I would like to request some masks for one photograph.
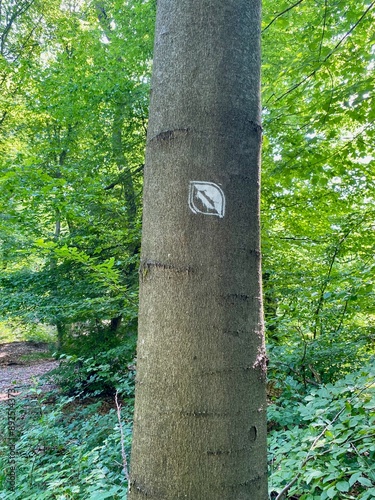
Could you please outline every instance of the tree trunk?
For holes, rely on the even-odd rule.
[[[63,349],[64,342],[66,339],[66,326],[63,322],[59,321],[56,321],[55,326],[56,326],[57,334],[57,352],[60,353],[62,352],[62,347]]]
[[[125,119],[124,108],[124,103],[115,103],[114,114],[112,129],[112,145],[113,155],[118,168],[119,172],[126,172],[127,175],[123,175],[122,183],[128,216],[128,222],[133,227],[135,223],[137,207],[136,206],[136,199],[131,170],[126,168],[126,161],[124,153],[122,131]]]
[[[259,173],[261,134],[260,117],[260,0],[158,0],[154,67],[145,172],[143,238],[142,242],[137,383],[129,499],[190,500],[267,500],[266,433],[266,361],[263,332],[259,230]]]

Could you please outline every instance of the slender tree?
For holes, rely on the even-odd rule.
[[[265,389],[266,360],[263,337],[259,233],[259,173],[261,134],[260,115],[260,0],[158,0],[155,52],[146,160],[142,254],[140,272],[141,279],[137,385],[130,490],[130,499],[263,500],[267,498],[266,460]]]

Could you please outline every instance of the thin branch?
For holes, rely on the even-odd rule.
[[[346,40],[354,30],[360,23],[375,4],[375,0],[374,0],[359,19],[352,27],[339,41],[330,53],[324,58],[323,62],[326,62],[336,51],[342,43]]]
[[[278,363],[288,368],[290,372],[294,373],[296,375],[297,379],[298,380],[299,380],[298,378],[301,374],[294,368],[287,363],[281,362]],[[309,378],[305,378],[305,382],[316,387],[320,387],[321,385],[316,381]]]
[[[321,39],[319,49],[319,59],[320,61],[324,38],[326,26],[327,19],[328,5],[328,0],[325,0],[325,7],[323,24],[322,31]]]
[[[126,179],[142,171],[144,167],[144,165],[143,164],[133,171],[128,171],[122,172],[120,176],[116,177],[118,178],[110,184],[103,188],[105,190],[110,190],[114,188],[116,186],[123,183]]]
[[[3,111],[2,114],[2,116],[0,120],[0,125],[1,127],[8,114],[8,111]]]
[[[307,462],[315,457],[311,454],[319,440],[322,438],[329,427],[334,424],[345,410],[347,406],[344,406],[335,416],[333,419],[326,424],[321,432],[315,439],[307,453],[306,457],[300,466],[299,471],[296,475],[283,489],[277,496],[274,500],[283,500],[286,494],[298,480],[302,473],[303,469]],[[348,403],[350,403],[367,389],[371,387],[374,384],[371,382],[360,390],[358,394],[354,394],[353,397],[348,400]]]
[[[307,81],[313,77],[321,67],[319,67],[315,69],[306,76],[299,82],[295,84],[289,89],[280,96],[274,101],[275,103],[281,100],[289,94],[298,88],[302,85]]]
[[[126,479],[128,483],[128,485],[130,484],[129,479],[129,473],[127,459],[125,449],[124,440],[124,436],[121,417],[121,409],[122,407],[120,403],[119,405],[118,398],[118,391],[116,391],[115,396],[115,403],[117,411],[117,416],[119,424],[120,434],[121,445],[122,463],[123,471]]]
[[[329,268],[326,278],[325,278],[321,288],[320,295],[318,300],[318,304],[316,310],[314,314],[315,318],[315,321],[313,333],[314,340],[316,337],[318,325],[319,316],[323,308],[324,302],[324,295],[331,278],[331,276],[334,264],[343,244],[350,234],[354,229],[352,226],[343,236],[338,243],[335,248],[332,256],[330,261]]]
[[[278,239],[283,240],[301,241],[306,242],[313,243],[317,243],[319,244],[323,242],[320,240],[313,239],[309,238],[295,237],[283,237],[279,236]]]
[[[375,119],[366,123],[366,125],[355,135],[349,140],[343,144],[343,146],[339,148],[329,155],[323,158],[321,158],[316,161],[309,164],[310,171],[312,171],[312,167],[323,164],[335,157],[339,154],[343,152],[362,135],[368,130],[371,130],[375,123]],[[295,155],[283,164],[283,169],[289,168],[289,169],[293,168],[293,165],[291,166],[292,163],[300,153],[305,149],[301,148],[295,151]],[[298,205],[298,201],[297,203],[289,205],[292,206]]]
[[[276,16],[262,31],[263,34],[277,19],[300,4],[304,0],[298,0],[296,3],[287,8],[283,11],[276,15]]]
[[[335,331],[336,334],[339,333],[343,323],[345,315],[347,311],[348,303],[349,299],[348,298],[345,302],[344,308],[342,314],[341,313],[339,324]]]
[[[355,29],[362,21],[375,4],[375,0],[374,0],[354,25],[350,29],[337,43],[330,53],[323,59],[321,64],[306,76],[299,82],[294,85],[275,100],[274,103],[279,101],[298,88],[311,78],[321,69],[323,64],[328,61],[328,60],[337,50],[340,46],[352,33]]]
[[[331,80],[331,85],[330,96],[328,106],[326,109],[326,113],[322,121],[321,127],[324,126],[330,114],[331,105],[333,100],[335,90],[334,85],[334,81],[332,73],[329,67],[327,67],[327,70]]]
[[[21,5],[17,10],[17,7],[8,20],[7,21],[7,23],[3,30],[2,34],[0,38],[1,42],[0,43],[0,53],[4,56],[4,52],[6,41],[13,24],[16,19],[24,13],[31,7],[35,0],[32,0],[28,2],[27,1],[22,4]]]

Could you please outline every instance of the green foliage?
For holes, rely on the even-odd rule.
[[[12,321],[0,322],[0,343],[5,343],[17,341],[25,341],[46,342],[51,344],[51,346],[55,343],[56,337],[54,329],[48,325],[44,325],[39,323],[26,323],[23,321],[18,320],[18,318],[14,318]]]
[[[293,3],[265,1],[263,7],[263,121],[264,127],[262,208],[263,212],[263,255],[265,308],[269,345],[285,346],[284,350],[275,349],[274,354],[288,364],[301,381],[307,378],[327,382],[341,377],[374,351],[373,310],[374,182],[374,166],[373,40],[374,4],[342,0],[335,2],[302,1]]]
[[[0,499],[28,499],[32,500],[47,499],[74,499],[95,500],[110,498],[114,500],[126,498],[127,485],[122,468],[122,461],[119,423],[115,409],[102,411],[100,402],[83,407],[76,403],[74,398],[61,398],[54,404],[34,394],[31,398],[36,405],[32,409],[26,396],[17,396],[16,415],[17,428],[16,455],[17,477],[16,492],[12,493],[7,489],[9,485],[7,481],[8,470],[7,427],[6,405],[0,405],[0,423],[1,431],[0,452]],[[129,454],[131,430],[127,413],[122,411],[122,423],[125,449]]]
[[[57,384],[63,393],[83,397],[103,395],[112,395],[117,391],[121,394],[123,398],[128,398],[128,404],[132,405],[134,393],[134,367],[133,363],[135,347],[135,340],[131,341],[124,343],[124,344],[108,350],[98,350],[89,357],[63,354],[60,357],[60,366],[49,373],[48,377],[52,382]]]
[[[304,335],[298,329],[293,339],[283,344],[269,344],[268,351],[270,362],[269,374],[272,379],[277,379],[281,383],[286,377],[291,376],[306,386],[336,381],[345,375],[358,369],[370,359],[372,347],[371,337],[365,337],[361,331],[351,331],[349,336],[349,331],[344,332],[339,336],[332,333],[319,336],[315,339]]]
[[[123,317],[125,323],[136,315],[137,287],[136,272],[140,242],[142,172],[147,114],[147,108],[155,6],[153,1],[105,2],[101,5],[84,1],[74,5],[53,1],[48,3],[24,0],[16,3],[7,0],[1,4],[0,23],[9,21],[7,36],[1,38],[2,48],[0,59],[0,86],[6,98],[0,101],[0,184],[0,257],[2,265],[0,276],[0,316],[4,319],[20,318],[26,323],[42,323],[57,326],[60,335],[72,325],[89,321],[104,324],[114,318]],[[8,102],[16,104],[11,112]]]
[[[360,371],[349,375],[333,384],[326,384],[312,390],[298,401],[298,387],[290,381],[287,390],[277,402],[270,406],[269,411],[270,425],[274,428],[269,437],[270,490],[280,493],[286,485],[291,484],[286,498],[294,497],[304,500],[324,500],[329,499],[340,500],[357,498],[361,500],[375,498],[375,387],[374,383],[375,365],[373,361]],[[289,398],[294,391],[294,401]]]

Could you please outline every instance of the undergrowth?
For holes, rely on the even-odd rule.
[[[16,476],[15,491],[11,491],[9,453],[9,406],[5,403],[0,404],[0,499],[19,500],[34,500],[51,499],[62,500],[75,499],[79,500],[126,499],[127,480],[123,457],[130,456],[131,424],[133,407],[134,371],[132,363],[133,349],[128,345],[114,348],[102,353],[98,352],[87,358],[63,354],[60,367],[47,376],[43,383],[47,382],[59,385],[59,390],[45,394],[40,387],[27,388],[27,392],[16,395],[14,399]],[[121,401],[122,407],[116,405],[117,395]]]
[[[43,394],[38,386],[15,397],[16,433],[15,445],[16,465],[16,487],[14,493],[10,490],[8,425],[9,407],[4,403],[0,404],[0,499],[8,500],[71,499],[83,500],[126,499],[127,483],[122,445],[128,458],[130,452],[134,381],[133,351],[131,346],[122,346],[85,358],[72,355],[61,357],[62,364],[49,381],[60,384],[60,393]],[[347,375],[336,382],[307,387],[289,376],[274,385],[273,403],[269,406],[269,490],[271,499],[316,500],[369,500],[375,497],[375,361],[364,366],[360,371]],[[120,411],[115,404],[115,394],[120,396],[123,406]]]
[[[1,439],[0,444],[0,499],[31,499],[29,500],[50,499],[64,500],[68,499],[101,500],[109,497],[114,500],[126,498],[127,483],[123,470],[120,427],[116,408],[103,409],[102,401],[91,402],[84,405],[73,397],[69,398],[61,397],[52,404],[36,391],[26,396],[19,395],[16,399],[16,441],[15,445],[16,465],[16,475],[15,492],[10,491],[9,477],[7,413],[6,405],[2,404],[0,410]],[[125,408],[122,412],[121,424],[123,429],[125,451],[129,453],[130,449],[131,423],[129,411]]]
[[[268,411],[270,432],[269,439],[270,491],[273,499],[293,498],[303,500],[341,500],[348,499],[369,500],[375,497],[375,363],[372,362],[359,371],[348,375],[333,384],[327,384],[312,388],[305,395],[301,385],[290,377],[284,381],[281,396],[270,406]]]
[[[60,366],[48,374],[48,379],[58,385],[64,394],[70,395],[89,396],[112,395],[117,391],[132,400],[134,391],[134,380],[135,368],[133,363],[135,346],[131,341],[127,343],[104,351],[93,352],[90,356],[80,356],[73,354],[63,354],[59,356]]]

